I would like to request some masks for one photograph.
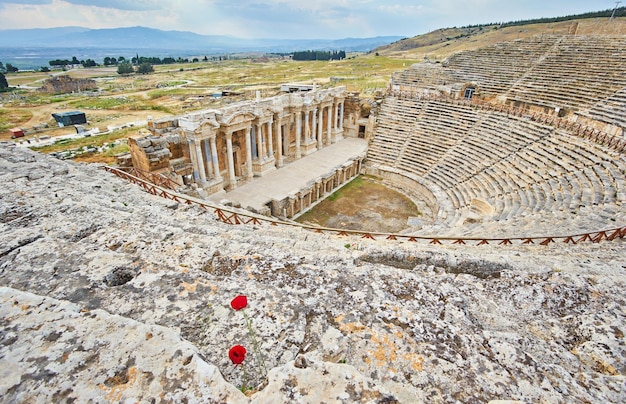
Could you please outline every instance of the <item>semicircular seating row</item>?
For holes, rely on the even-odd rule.
[[[486,97],[504,96],[510,103],[514,101],[550,108],[566,109],[576,114],[623,128],[626,122],[626,36],[550,35],[539,35],[523,40],[500,43],[455,54],[441,64],[421,63],[394,75],[393,84],[401,86],[435,89],[442,85],[472,83],[478,87],[481,94]]]
[[[402,172],[420,178],[440,200],[440,210],[435,224],[421,230],[421,234],[456,235],[479,235],[483,237],[544,235],[548,233],[573,234],[623,225],[626,218],[626,157],[604,146],[570,135],[567,131],[519,117],[466,105],[436,100],[401,99],[388,95],[380,109],[374,136],[368,149],[368,163]],[[479,220],[467,220],[474,199],[487,202],[493,209],[492,214]]]

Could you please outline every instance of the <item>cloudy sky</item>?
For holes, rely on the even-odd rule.
[[[413,36],[443,27],[566,15],[613,8],[615,1],[599,0],[393,0],[388,1],[378,0],[0,0],[0,29],[43,28],[66,26],[80,26],[92,28],[107,28],[135,26],[139,25],[158,29],[191,31],[201,34],[228,35],[247,38],[322,38],[365,37],[383,35]]]

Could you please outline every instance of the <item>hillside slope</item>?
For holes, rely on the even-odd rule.
[[[548,34],[556,34],[565,35],[569,34],[584,35],[594,34],[605,35],[611,34],[626,35],[626,17],[616,18],[609,23],[607,18],[584,19],[550,23],[533,24],[500,28],[496,25],[480,26],[465,28],[442,28],[426,34],[404,39],[385,46],[380,47],[372,51],[381,55],[396,57],[435,60],[442,60],[454,53],[461,51],[475,49],[501,42],[528,38],[535,35]]]

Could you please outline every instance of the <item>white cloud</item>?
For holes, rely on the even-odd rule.
[[[244,37],[321,38],[358,37],[380,35],[399,35],[410,36],[444,27],[571,14],[588,11],[597,8],[610,8],[614,5],[610,2],[602,6],[590,6],[588,0],[512,0],[505,2],[498,0],[394,0],[387,2],[376,0],[7,0],[0,0],[0,19],[4,29],[17,28],[52,27],[74,25],[98,28],[140,25],[167,30],[186,30],[204,34],[218,34]]]

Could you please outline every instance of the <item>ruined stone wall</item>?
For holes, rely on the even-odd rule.
[[[150,136],[143,138],[130,138],[128,143],[131,151],[133,166],[138,169],[146,171],[156,171],[169,169],[170,165],[170,160],[174,155],[170,150],[170,144],[173,144],[176,151],[176,158],[184,157],[185,153],[182,149],[180,136],[175,134],[171,134],[166,136]]]
[[[55,94],[62,93],[70,93],[96,89],[97,85],[96,81],[91,79],[76,79],[66,75],[61,75],[46,80],[40,90],[42,91]]]

